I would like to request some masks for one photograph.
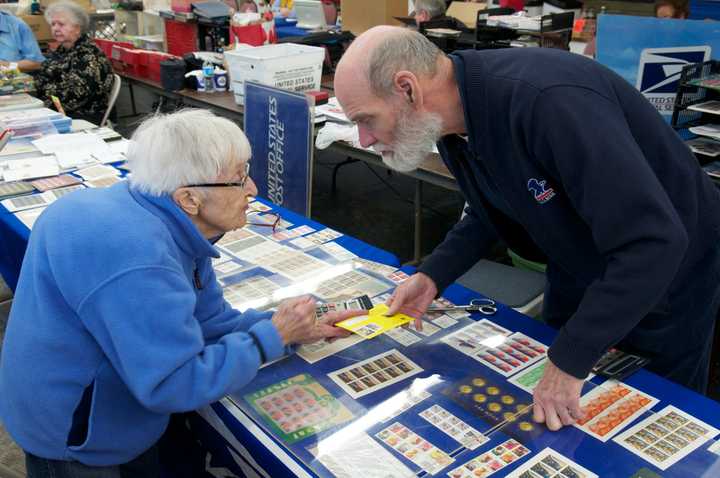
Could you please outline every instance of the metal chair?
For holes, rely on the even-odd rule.
[[[101,127],[106,126],[110,114],[115,104],[118,97],[122,82],[121,77],[117,74],[113,73],[114,80],[112,88],[109,97],[107,110],[106,111],[99,126]]]
[[[541,318],[546,280],[543,265],[521,257],[515,252],[508,249],[508,253],[512,259],[514,267],[488,260],[480,260],[456,281],[460,285],[503,303],[517,311],[534,318]],[[460,219],[465,216],[466,203]]]
[[[532,317],[539,317],[542,311],[545,285],[545,276],[541,273],[509,266],[488,260],[481,260],[456,281],[460,285],[503,303],[519,312]]]

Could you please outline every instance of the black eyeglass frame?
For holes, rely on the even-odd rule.
[[[243,177],[240,181],[236,182],[230,182],[208,183],[204,183],[190,184],[182,187],[239,187],[244,189],[250,176],[249,177],[250,166],[249,162],[245,162],[245,173]]]
[[[258,223],[247,221],[246,225],[252,226],[263,227],[271,227],[273,235],[275,233],[280,222],[282,218],[281,218],[280,214],[275,212],[267,213],[262,214],[263,217],[270,216],[274,216],[275,220],[271,223]],[[260,211],[254,211],[257,215],[261,213]]]

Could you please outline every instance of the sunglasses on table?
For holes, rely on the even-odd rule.
[[[266,222],[251,222],[249,219],[246,223],[246,225],[260,227],[271,227],[273,235],[276,232],[281,221],[281,216],[277,213],[265,213],[261,215],[259,211],[254,211],[248,214],[254,214],[263,219],[267,218],[269,220]]]

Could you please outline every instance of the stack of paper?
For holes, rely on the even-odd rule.
[[[708,113],[717,115],[720,114],[720,101],[714,100],[689,106],[688,109],[690,110]]]
[[[693,152],[713,157],[720,155],[720,142],[707,138],[696,138],[686,141],[685,143]]]
[[[58,175],[60,171],[56,157],[52,155],[47,156],[38,156],[21,159],[16,159],[4,162],[5,169],[1,170],[4,181],[12,181],[45,177]]]
[[[316,118],[323,116],[327,121],[331,121],[345,123],[349,123],[351,122],[343,111],[336,97],[331,97],[328,102],[328,103],[321,105],[315,107],[315,114]]]
[[[106,143],[111,154],[101,156],[97,154],[94,155],[97,160],[105,164],[126,161],[126,156],[130,142],[129,140],[123,138],[123,139],[111,141]]]
[[[37,154],[38,150],[32,143],[34,137],[25,137],[19,138],[13,137],[0,152],[0,161],[12,157],[33,156]]]
[[[720,124],[705,124],[705,125],[694,127],[689,128],[690,132],[697,135],[709,137],[715,139],[720,139]]]
[[[521,30],[532,31],[540,31],[541,17],[529,17],[524,14],[524,12],[519,12],[523,14],[505,15],[491,16],[487,18],[487,26],[496,26]]]
[[[42,152],[46,154],[56,154],[59,165],[65,170],[92,163],[98,162],[99,158],[106,158],[114,155],[107,144],[97,135],[85,133],[73,133],[75,134],[52,135],[48,135],[33,141],[33,144]]]
[[[120,134],[111,128],[107,127],[92,128],[94,129],[85,130],[84,132],[88,134],[94,134],[104,140],[112,141],[115,140],[119,140],[123,137]]]

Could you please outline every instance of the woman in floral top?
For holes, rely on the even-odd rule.
[[[84,119],[98,125],[107,109],[108,98],[113,84],[113,70],[109,60],[87,35],[89,19],[84,10],[76,4],[69,2],[58,2],[50,5],[45,12],[45,19],[50,24],[53,37],[59,44],[56,50],[49,54],[36,77],[37,96],[45,102],[46,106],[52,107],[51,95],[58,97],[67,115],[75,119]]]

